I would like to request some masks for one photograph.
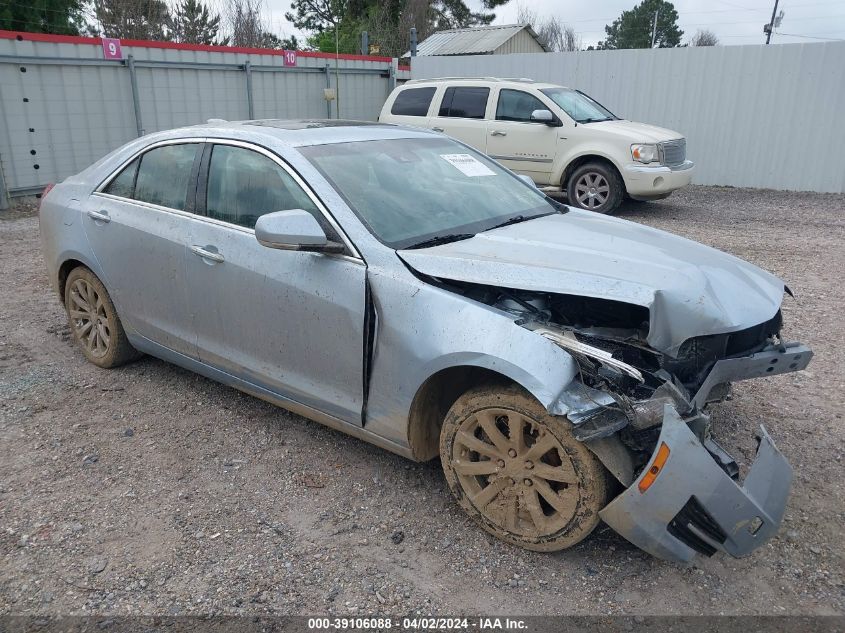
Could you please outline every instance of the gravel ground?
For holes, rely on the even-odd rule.
[[[797,295],[785,302],[786,335],[810,344],[817,354],[806,372],[737,384],[734,399],[713,410],[719,440],[746,463],[753,454],[752,430],[764,422],[797,471],[782,533],[751,556],[738,561],[722,555],[687,567],[661,562],[638,550],[604,526],[571,551],[554,554],[531,553],[497,542],[472,525],[452,502],[437,463],[415,464],[150,357],[114,372],[95,368],[71,345],[63,310],[48,285],[39,252],[37,219],[24,208],[0,218],[0,259],[6,286],[0,312],[0,613],[206,614],[621,614],[845,614],[845,565],[842,409],[845,380],[843,299],[845,196],[691,187],[660,203],[627,205],[619,215],[693,238],[743,257],[782,276]]]

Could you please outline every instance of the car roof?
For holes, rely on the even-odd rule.
[[[151,142],[182,138],[207,136],[249,141],[260,143],[269,139],[286,146],[292,147],[372,140],[380,140],[425,137],[432,137],[434,133],[423,129],[375,122],[337,119],[269,119],[238,121],[228,121],[217,119],[210,119],[207,123],[164,131],[148,135],[142,138]]]
[[[420,86],[427,84],[465,84],[469,83],[492,84],[509,87],[530,87],[539,89],[543,88],[560,87],[565,87],[558,84],[536,81],[530,78],[511,78],[489,77],[444,77],[424,79],[413,79],[405,82],[402,88],[408,88]]]

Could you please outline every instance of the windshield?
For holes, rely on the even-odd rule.
[[[600,104],[580,91],[560,87],[554,88],[541,89],[541,92],[550,98],[574,120],[578,123],[587,123],[614,120],[618,118]]]
[[[342,143],[303,147],[298,150],[326,177],[375,236],[389,247],[399,249],[464,239],[509,221],[516,222],[556,212],[560,207],[535,188],[525,183],[486,157],[447,138],[431,137]]]

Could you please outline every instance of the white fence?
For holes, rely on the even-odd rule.
[[[845,46],[845,42],[825,43],[613,51],[449,57],[417,57],[412,60],[412,77],[473,76],[523,77],[565,85],[583,90],[621,117],[661,126],[684,133],[688,140],[688,155],[697,165],[694,182],[702,184],[845,193]]]
[[[410,76],[391,59],[345,55],[336,62],[333,56],[299,52],[294,66],[286,66],[281,51],[176,45],[150,42],[122,42],[122,60],[107,60],[100,39],[58,36],[0,31],[0,210],[6,200],[3,184],[11,195],[35,193],[48,184],[78,172],[113,149],[142,134],[175,127],[200,123],[210,118],[237,120],[253,118],[337,118],[338,102],[326,103],[324,88],[337,89],[341,118],[375,120],[387,96],[396,84]]]

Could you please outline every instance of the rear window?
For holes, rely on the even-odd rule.
[[[431,102],[436,89],[435,87],[426,87],[424,88],[405,89],[398,94],[391,108],[391,114],[395,115],[412,116],[426,116]]]
[[[484,119],[490,89],[485,87],[451,87],[446,90],[439,112],[439,116],[445,117]]]

